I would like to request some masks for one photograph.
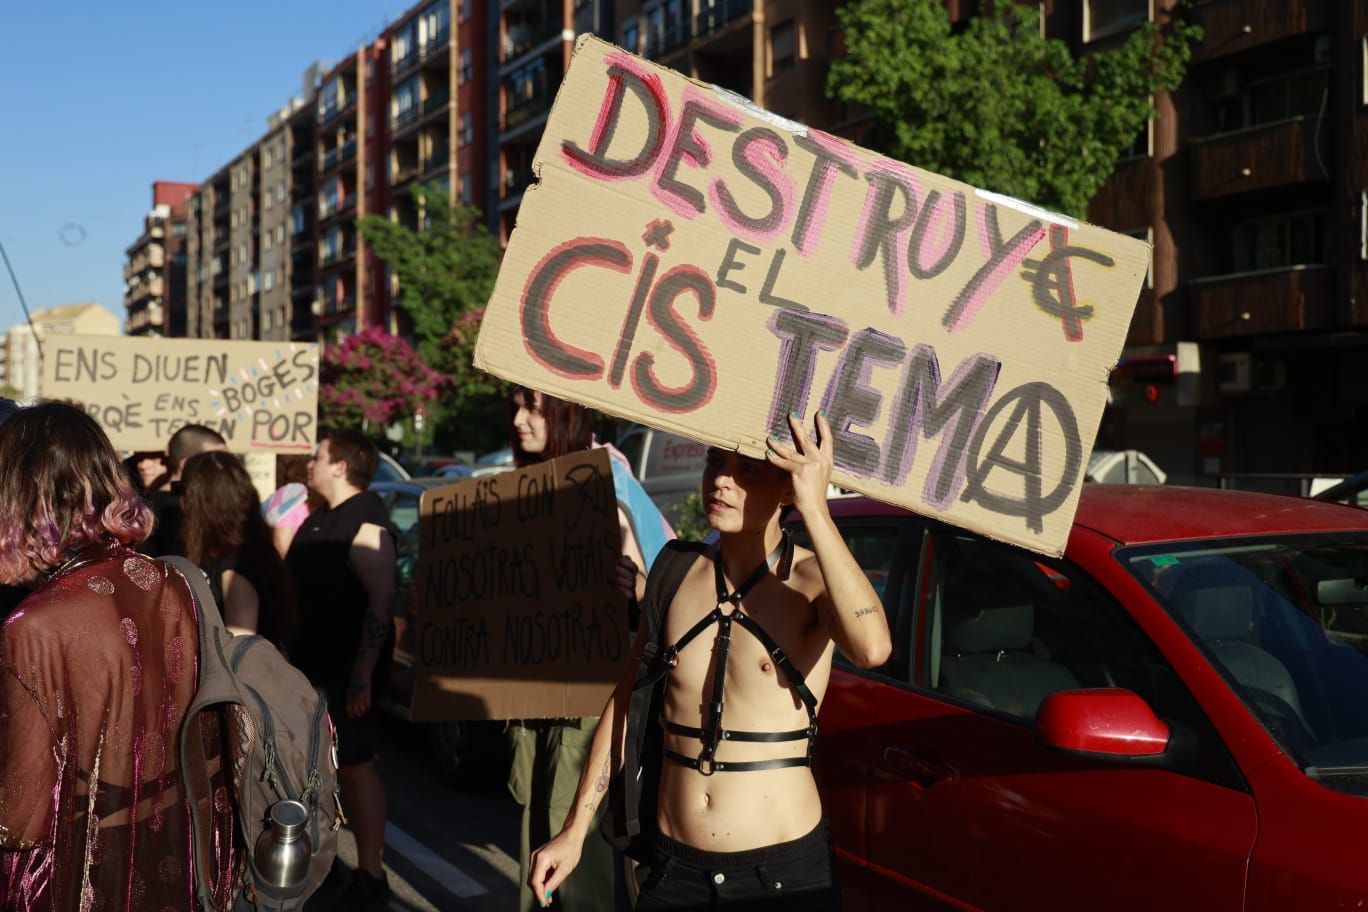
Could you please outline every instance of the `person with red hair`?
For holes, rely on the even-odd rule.
[[[177,764],[180,722],[196,688],[198,636],[193,597],[185,579],[163,563],[135,552],[153,528],[153,514],[135,492],[109,440],[94,420],[73,405],[49,401],[18,412],[0,426],[0,582],[34,587],[0,629],[0,909],[193,909],[190,818]],[[216,845],[233,846],[231,813],[217,814],[211,836]],[[223,855],[223,883],[210,887],[225,900],[232,860]]]

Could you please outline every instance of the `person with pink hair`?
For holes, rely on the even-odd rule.
[[[136,493],[101,427],[77,406],[48,401],[20,411],[0,425],[0,582],[34,587],[0,628],[0,907],[6,910],[191,909],[195,906],[191,867],[191,822],[178,768],[179,725],[196,687],[198,636],[193,598],[185,579],[165,564],[132,550],[152,531],[152,513]],[[215,894],[226,899],[234,865],[232,820],[226,794],[204,837],[223,848]]]

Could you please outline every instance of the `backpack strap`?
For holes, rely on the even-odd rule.
[[[666,544],[654,561],[643,599],[643,619],[647,626],[647,636],[628,706],[624,744],[624,761],[621,774],[614,778],[610,800],[612,813],[604,817],[604,825],[612,824],[611,840],[624,846],[641,833],[641,810],[644,782],[656,780],[654,776],[644,776],[642,768],[645,740],[652,721],[651,703],[668,667],[661,659],[660,647],[666,613],[686,575],[698,557],[706,552],[706,547],[700,543],[675,540]]]
[[[180,573],[192,593],[199,634],[199,649],[197,659],[197,689],[182,720],[179,738],[179,758],[185,801],[191,815],[192,859],[196,895],[200,908],[206,912],[219,912],[220,907],[214,892],[215,877],[212,868],[212,847],[204,845],[212,823],[207,817],[212,806],[190,791],[197,785],[209,783],[212,776],[199,727],[201,710],[210,705],[226,702],[241,702],[241,694],[225,691],[224,683],[233,681],[229,675],[212,673],[216,666],[226,672],[227,663],[223,648],[229,636],[202,570],[186,558],[177,555],[159,558]]]

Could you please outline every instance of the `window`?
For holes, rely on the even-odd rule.
[[[274,286],[274,270],[268,270],[264,273],[263,282],[263,291],[271,291]]]
[[[272,249],[273,243],[273,235],[270,231],[263,234],[262,245],[262,249],[268,251]]]
[[[620,45],[625,49],[633,53],[639,53],[639,35],[638,20],[636,16],[628,16],[623,21],[621,27]]]
[[[471,113],[467,111],[462,113],[460,123],[460,131],[459,142],[462,147],[473,141],[473,117]]]
[[[469,205],[473,204],[473,179],[471,174],[467,173],[461,176],[460,183],[460,200],[462,204]]]
[[[1137,133],[1131,144],[1122,150],[1118,156],[1118,161],[1124,161],[1151,156],[1151,136],[1152,120],[1147,120],[1145,124]]]
[[[375,179],[375,168],[374,163],[368,163],[366,167],[366,186],[368,189],[374,187]]]
[[[461,0],[459,15],[460,21],[465,21],[471,17],[473,10],[473,0]]]
[[[263,206],[265,210],[269,210],[272,208],[274,201],[273,193],[268,189],[264,196]]]
[[[274,150],[271,145],[267,145],[264,154],[264,163],[263,167],[266,169],[273,167],[274,161]]]
[[[774,75],[793,66],[796,56],[796,50],[795,46],[796,34],[794,22],[790,20],[774,25],[770,31],[770,64],[769,75]]]
[[[449,37],[449,9],[447,0],[440,0],[423,11],[419,20],[419,39],[425,49],[425,53],[429,53],[437,46],[445,43]]]
[[[473,51],[468,48],[461,51],[459,59],[459,63],[458,84],[464,84],[470,82],[473,78]]]
[[[1296,266],[1324,264],[1326,255],[1325,230],[1326,210],[1308,210],[1238,222],[1233,229],[1233,268],[1236,273],[1285,268]]]
[[[391,47],[391,68],[397,70],[407,65],[415,56],[415,23],[410,23],[394,32]]]
[[[1084,0],[1084,41],[1091,41],[1132,28],[1148,20],[1149,16],[1149,0]]]
[[[340,207],[340,188],[339,179],[335,176],[325,181],[321,189],[319,203],[320,217],[328,217]]]
[[[1245,83],[1238,70],[1229,69],[1219,72],[1206,82],[1205,93],[1211,101],[1216,132],[1226,132],[1297,117],[1316,115],[1328,100],[1330,70],[1324,66],[1277,74]]]
[[[416,119],[419,112],[419,82],[418,77],[414,76],[402,83],[396,88],[392,102],[392,122],[395,127],[402,126]]]

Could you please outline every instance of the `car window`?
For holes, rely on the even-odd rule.
[[[1180,771],[1219,783],[1240,788],[1240,777],[1218,736],[1173,668],[1119,604],[1082,569],[1067,561],[1057,561],[955,530],[937,529],[928,536],[926,570],[929,577],[919,588],[919,614],[925,614],[925,661],[918,664],[916,684],[978,708],[1033,723],[1040,704],[1053,692],[1085,688],[1124,688],[1138,694],[1160,718],[1183,729],[1182,746],[1170,759]]]
[[[901,610],[910,602],[906,592],[911,587],[903,582],[913,575],[917,522],[900,518],[885,520],[857,519],[837,519],[837,525],[848,547],[881,599],[894,641],[889,660],[876,671],[899,680],[907,680],[911,647],[910,610]],[[810,547],[805,530],[799,525],[794,531],[796,542],[805,547]],[[835,661],[847,666],[851,665],[837,649]]]
[[[399,491],[394,493],[394,497],[389,507],[390,517],[397,533],[396,549],[398,557],[416,556],[419,533],[419,497],[407,492]]]

